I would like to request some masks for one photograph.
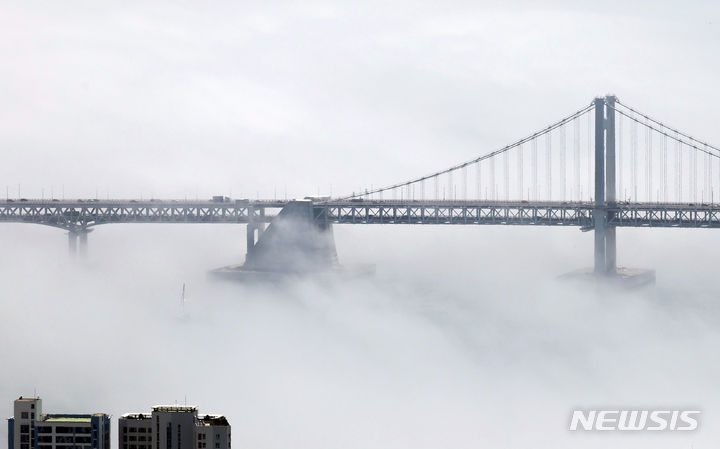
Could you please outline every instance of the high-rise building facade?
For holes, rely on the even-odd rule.
[[[221,415],[199,415],[196,406],[160,405],[152,408],[152,413],[126,413],[119,419],[118,426],[119,449],[231,449],[231,428],[226,418]]]
[[[8,420],[8,449],[110,449],[110,423],[109,416],[103,413],[87,414],[42,414],[42,400],[38,398],[20,398],[14,401],[14,416]]]

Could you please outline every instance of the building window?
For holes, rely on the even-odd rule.
[[[29,433],[29,425],[21,425],[21,429],[20,432],[23,433]]]
[[[28,419],[28,412],[21,412],[21,419]]]

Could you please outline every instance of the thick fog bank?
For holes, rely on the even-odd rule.
[[[227,414],[233,427],[233,443],[236,448],[566,447],[629,448],[711,447],[720,434],[716,419],[720,398],[714,384],[720,373],[717,293],[712,262],[720,237],[713,231],[620,230],[619,259],[624,264],[658,269],[658,287],[652,291],[610,295],[557,282],[554,276],[591,263],[592,236],[573,229],[477,227],[337,226],[335,232],[341,261],[378,264],[375,278],[333,282],[296,281],[279,287],[208,283],[204,276],[208,269],[243,260],[243,226],[105,226],[90,235],[88,260],[74,263],[67,256],[66,237],[61,231],[27,225],[3,225],[0,257],[0,405],[9,417],[13,398],[38,391],[47,412],[108,412],[115,418],[127,411],[147,411],[156,403],[193,403],[203,412]],[[568,433],[570,411],[577,408],[700,407],[701,431],[685,434]],[[184,308],[179,302],[183,282],[187,288]]]

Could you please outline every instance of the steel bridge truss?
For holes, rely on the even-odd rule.
[[[17,201],[0,203],[0,222],[32,223],[56,227],[73,231],[103,224],[118,223],[241,223],[256,222],[265,223],[271,221],[272,215],[265,216],[265,209],[277,205],[269,202],[259,202],[255,204],[236,204],[232,203],[151,201],[113,202],[87,202]]]
[[[409,202],[402,204],[331,204],[316,206],[316,219],[330,223],[377,224],[460,224],[505,225],[570,226],[577,226],[589,231],[594,225],[593,210],[597,207],[591,203],[529,203],[513,202],[503,203],[493,202],[477,203],[473,202],[452,204],[413,204]],[[672,227],[695,228],[720,228],[720,204],[652,204],[622,203],[612,206],[603,207],[608,211],[608,226],[625,227]]]
[[[590,226],[592,222],[592,209],[591,205],[567,204],[529,204],[516,203],[454,204],[370,204],[366,205],[344,204],[329,204],[316,207],[316,220],[340,224],[348,223],[359,224],[475,224],[564,226]]]
[[[553,226],[575,226],[587,229],[594,227],[593,210],[598,206],[585,202],[544,203],[522,202],[441,202],[389,201],[355,202],[337,201],[314,204],[315,220],[322,223],[349,224],[518,225]],[[33,201],[29,202],[0,202],[0,222],[33,223],[75,231],[103,224],[122,223],[270,223],[278,211],[288,203],[275,201],[261,201],[238,204],[233,203],[152,201],[122,202],[91,202],[85,203],[69,202]],[[720,228],[720,204],[659,204],[621,203],[614,206],[607,206],[608,226],[625,227],[653,227]]]

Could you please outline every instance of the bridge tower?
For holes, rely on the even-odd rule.
[[[594,273],[598,276],[612,275],[617,272],[616,259],[616,230],[614,226],[609,226],[612,211],[616,204],[616,177],[615,168],[616,164],[615,145],[615,118],[614,109],[616,97],[608,95],[604,98],[599,98],[594,99],[595,109],[595,196],[593,213],[594,229]]]
[[[607,207],[606,216],[606,274],[612,275],[617,273],[616,242],[616,227],[607,224],[613,216],[617,204],[616,195],[616,152],[615,123],[615,105],[616,97],[609,95],[605,97],[606,111],[605,129],[606,135],[606,201]]]

